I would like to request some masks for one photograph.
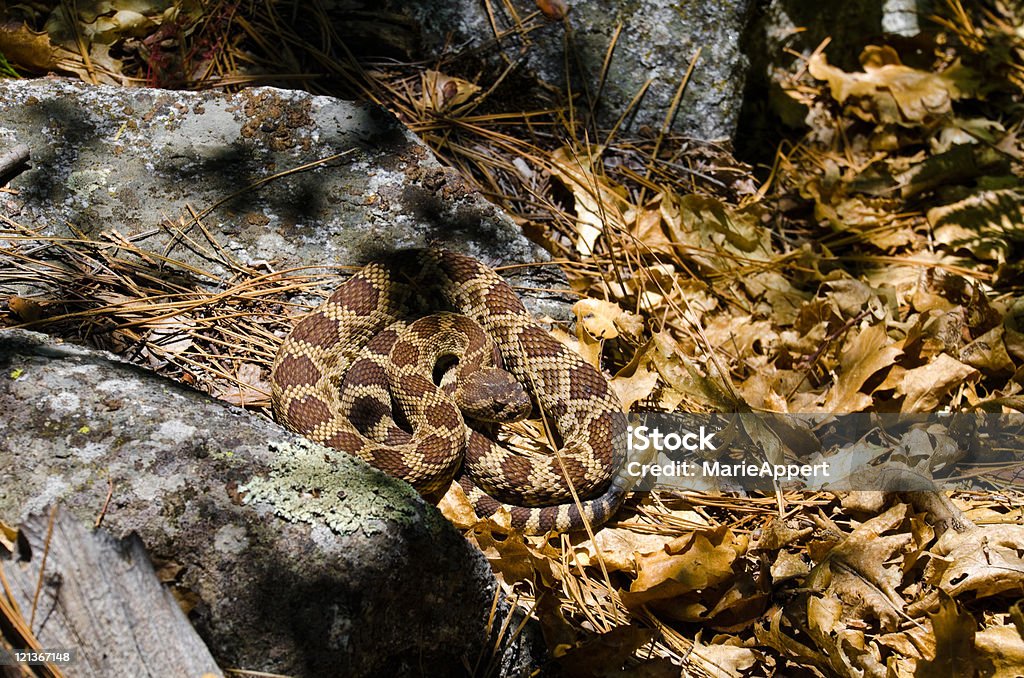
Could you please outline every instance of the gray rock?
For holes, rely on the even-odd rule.
[[[91,525],[100,515],[104,527],[118,536],[136,532],[166,572],[176,573],[175,586],[194,606],[190,616],[220,665],[295,675],[421,675],[427,666],[431,675],[462,675],[464,661],[488,660],[492,643],[486,622],[497,588],[487,562],[433,507],[423,502],[408,485],[390,478],[358,460],[318,448],[266,421],[99,352],[62,344],[35,333],[5,329],[0,336],[0,512],[0,519],[13,525],[55,503]],[[520,639],[503,650],[498,662],[504,675],[514,675],[531,661]]]
[[[742,97],[747,61],[740,44],[751,5],[751,0],[677,0],[669,3],[656,0],[592,0],[568,3],[571,7],[566,23],[548,20],[538,13],[534,0],[512,0],[506,3],[481,3],[464,0],[431,1],[389,2],[390,11],[406,13],[420,28],[426,53],[437,56],[446,45],[466,46],[489,61],[493,69],[521,61],[543,81],[564,91],[566,87],[566,65],[571,69],[574,93],[588,91],[591,98],[598,94],[603,64],[617,26],[623,25],[599,98],[598,123],[610,130],[648,80],[651,86],[633,116],[627,118],[626,128],[644,126],[660,129],[671,107],[671,103],[695,53],[701,50],[673,124],[673,130],[702,139],[728,139],[735,133]],[[494,25],[502,37],[496,41]],[[579,105],[587,106],[585,96]]]
[[[271,88],[252,88],[237,94],[100,87],[50,77],[42,80],[0,80],[0,149],[20,143],[31,147],[31,169],[18,175],[9,185],[16,191],[0,198],[0,214],[52,236],[70,236],[76,232],[93,237],[114,230],[141,246],[219,275],[225,273],[199,251],[209,245],[192,215],[202,213],[202,225],[236,259],[249,265],[272,261],[277,268],[362,263],[386,251],[436,242],[473,255],[493,265],[529,263],[548,259],[540,249],[527,241],[510,218],[472,190],[458,174],[441,166],[431,152],[392,116],[377,107]],[[554,267],[517,268],[511,282],[529,290],[524,299],[534,311],[565,317],[566,307],[561,296],[535,291],[566,286]]]
[[[826,50],[830,62],[849,69],[858,66],[858,57],[865,46],[875,41],[884,33],[910,36],[917,35],[934,9],[932,0],[855,0],[839,4],[827,11],[822,11],[821,3],[810,0],[772,0],[754,23],[755,30],[766,35],[768,56],[775,63],[792,61],[794,56],[784,54],[783,49],[787,47],[807,56],[827,38],[831,40]]]

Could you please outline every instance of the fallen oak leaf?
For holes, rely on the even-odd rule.
[[[959,609],[957,603],[947,594],[939,592],[939,610],[928,615],[931,621],[934,643],[934,654],[932,658],[919,661],[914,674],[914,678],[923,678],[938,675],[954,678],[974,678],[977,661],[974,650],[974,643],[977,624],[972,615]]]
[[[943,397],[953,388],[967,380],[976,378],[981,375],[976,369],[964,364],[942,352],[926,365],[906,371],[897,389],[897,395],[904,395],[905,399],[901,407],[901,412],[905,413],[934,411],[939,405]]]
[[[840,561],[849,566],[881,589],[894,601],[898,598],[896,590],[902,579],[902,570],[892,563],[916,545],[910,532],[902,529],[909,519],[909,507],[905,504],[899,504],[859,525],[839,544],[832,549],[828,558]]]
[[[216,398],[241,407],[268,404],[271,390],[269,382],[264,377],[264,371],[259,365],[252,363],[244,363],[239,366],[234,375],[236,382],[218,387],[213,394]]]
[[[774,649],[785,657],[791,658],[796,662],[818,667],[827,667],[829,663],[826,655],[818,651],[813,647],[802,643],[792,636],[784,632],[782,623],[788,620],[783,607],[778,606],[769,611],[754,627],[756,640],[761,644]]]
[[[850,342],[840,356],[841,371],[837,380],[826,401],[825,409],[834,412],[857,412],[865,409],[872,404],[872,397],[860,391],[867,381],[877,373],[894,365],[902,352],[888,336],[882,324],[876,323],[865,328]]]
[[[578,321],[594,338],[607,340],[618,337],[620,333],[632,338],[640,336],[643,330],[643,320],[638,316],[621,308],[618,304],[598,299],[586,298],[577,302],[572,309]]]
[[[554,151],[550,156],[552,176],[562,182],[574,197],[577,225],[576,251],[585,256],[592,254],[597,240],[609,224],[613,228],[622,228],[627,222],[623,214],[630,209],[625,188],[612,185],[595,170],[595,165],[599,165],[603,147],[592,146],[579,151],[566,147]]]
[[[24,24],[15,22],[6,22],[0,26],[0,54],[4,55],[8,61],[33,72],[44,72],[56,69],[56,48],[52,45],[49,37],[46,32],[37,33]]]
[[[714,678],[737,678],[741,676],[750,675],[749,670],[759,662],[763,662],[765,656],[760,651],[735,644],[716,642],[705,644],[700,643],[699,639],[694,639],[691,657],[695,664],[699,665],[702,673]]]
[[[29,298],[12,295],[7,299],[8,309],[23,322],[30,323],[40,320],[44,314],[44,307],[38,302]]]
[[[827,81],[833,98],[855,115],[869,122],[894,123],[909,127],[919,125],[927,119],[951,113],[953,101],[974,91],[974,72],[960,65],[959,59],[941,74],[918,70],[903,65],[894,49],[887,47],[868,46],[861,55],[864,73],[849,73],[829,65],[823,53],[815,53],[808,62],[808,71],[815,79]]]
[[[651,554],[664,552],[666,546],[675,540],[673,536],[645,531],[643,524],[637,524],[638,529],[630,529],[630,523],[640,523],[637,518],[618,523],[623,527],[606,527],[596,532],[593,540],[587,539],[573,547],[574,564],[583,567],[595,565],[599,558],[603,560],[606,568],[610,571],[621,571],[636,573],[636,558]],[[695,521],[701,519],[697,514],[692,513]]]
[[[661,376],[655,367],[651,357],[652,343],[648,342],[636,352],[632,360],[609,380],[609,385],[618,397],[623,406],[624,411],[629,411],[636,402],[643,401],[651,398],[661,382]]]
[[[632,660],[636,651],[652,642],[656,636],[654,630],[631,625],[616,627],[565,651],[558,659],[558,663],[567,676],[583,678],[602,678],[606,676],[634,676],[638,678],[676,678],[679,674],[679,668],[673,664],[669,658],[643,659],[639,664],[624,670],[623,666]]]
[[[1024,664],[1024,640],[1012,626],[994,626],[978,632],[974,635],[974,656],[978,666],[983,668],[985,675],[994,678],[1019,678],[1021,674],[1021,668]]]
[[[933,556],[925,570],[924,578],[953,597],[972,592],[980,598],[1024,588],[1024,560],[1019,549],[1024,542],[1024,526],[1011,524],[975,526],[964,532],[946,531],[931,551]]]
[[[723,528],[685,535],[668,544],[663,551],[637,557],[637,575],[629,590],[621,593],[623,603],[628,607],[636,607],[654,601],[676,598],[685,594],[718,585],[735,576],[733,565],[746,551],[747,538]]]

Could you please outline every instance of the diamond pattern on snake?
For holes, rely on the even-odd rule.
[[[621,405],[602,373],[558,341],[533,320],[511,287],[494,271],[471,257],[438,248],[402,251],[385,260],[370,263],[346,280],[323,304],[295,324],[276,357],[271,376],[273,410],[280,423],[314,441],[360,457],[389,474],[404,479],[423,494],[434,495],[459,481],[479,515],[486,517],[504,507],[510,514],[513,528],[530,533],[576,530],[586,521],[594,527],[608,520],[621,504],[627,489],[624,467],[626,422]],[[531,416],[544,413],[561,448],[547,456],[525,455],[500,445],[493,434],[495,425]],[[581,502],[573,500],[571,485]]]

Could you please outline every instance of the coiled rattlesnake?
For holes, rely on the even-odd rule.
[[[280,348],[271,375],[274,414],[285,426],[322,444],[358,455],[384,471],[407,480],[424,494],[443,490],[462,468],[460,482],[480,515],[491,515],[503,505],[509,510],[513,527],[532,533],[581,528],[584,518],[594,525],[604,522],[618,509],[627,488],[623,474],[626,421],[619,402],[602,374],[552,337],[532,319],[510,286],[497,274],[473,258],[440,249],[402,251],[386,261],[370,263],[342,284],[323,304],[296,324]],[[466,427],[453,399],[477,419],[508,420],[525,415],[532,407],[545,415],[562,444],[557,456],[530,457],[511,452],[490,440],[484,426]],[[460,315],[441,313],[407,324],[412,308],[455,312]],[[570,483],[582,502],[573,502]],[[508,372],[492,369],[495,360]],[[479,397],[465,394],[480,391],[490,395]]]

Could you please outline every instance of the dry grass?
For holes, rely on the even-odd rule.
[[[135,244],[152,233],[132,237],[109,231],[100,240],[44,237],[11,222],[0,234],[6,245],[0,252],[0,286],[21,292],[7,301],[12,313],[5,325],[45,332],[112,351],[229,402],[268,412],[269,392],[266,381],[274,355],[295,314],[303,310],[294,298],[319,298],[328,283],[320,266],[314,275],[300,270],[258,270],[239,263],[202,228],[203,242],[196,242],[181,229],[166,228],[171,241],[198,251],[225,274],[215,274]]]

